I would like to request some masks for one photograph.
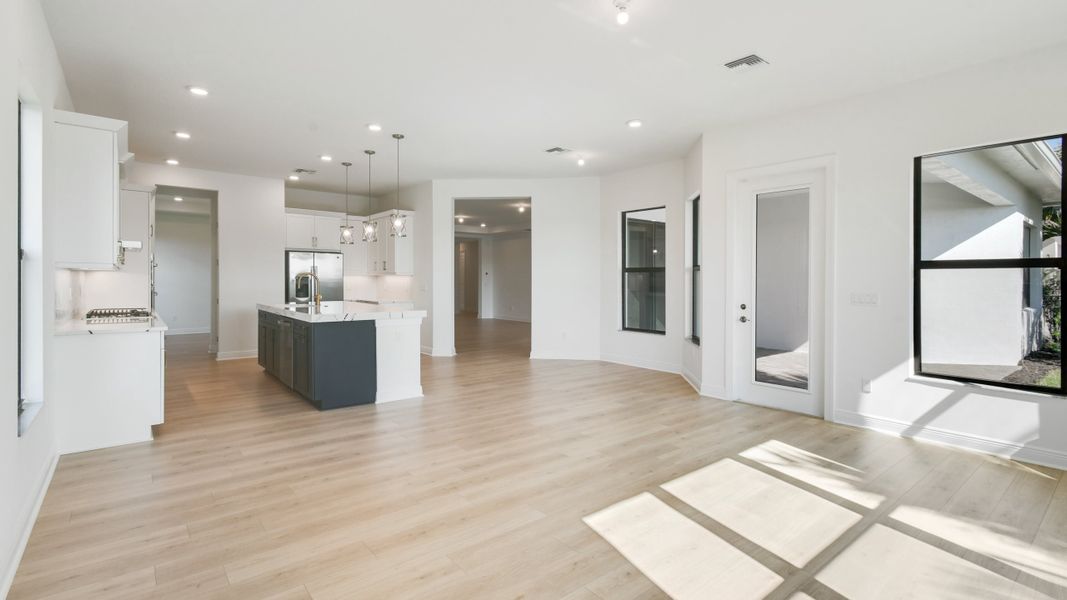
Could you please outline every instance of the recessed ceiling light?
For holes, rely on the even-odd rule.
[[[579,158],[577,161],[577,165],[581,167],[581,166],[585,166],[586,162],[584,158]]]
[[[458,223],[463,224],[465,220],[464,217],[457,217]]]
[[[167,159],[166,162],[169,165],[175,166],[179,165],[179,161],[176,159]]]
[[[618,11],[616,18],[618,25],[626,25],[629,21],[630,17],[627,11],[629,2],[629,0],[614,0],[614,4]]]
[[[298,175],[292,174],[288,176],[288,179],[291,181],[299,181],[300,177]]]
[[[518,208],[518,212],[523,213],[525,212],[525,207],[523,206],[519,206]]]
[[[480,227],[485,228],[487,226],[486,223],[482,223],[481,222]]]
[[[183,202],[183,198],[181,197],[175,197],[172,199],[176,202]]]
[[[175,137],[180,139],[187,140],[191,138],[191,135],[187,132],[181,131],[177,131],[175,132],[174,133]]]
[[[627,126],[631,128],[638,128],[642,127],[643,123],[641,120],[637,119],[633,119],[626,122]]]
[[[332,156],[328,155],[321,155],[320,158],[323,162],[328,162],[332,161]]]
[[[207,96],[209,92],[205,88],[197,86],[188,86],[187,89],[191,94],[198,96]]]
[[[382,131],[382,126],[379,124],[375,123],[371,123],[367,125],[367,129],[372,132],[378,132]]]

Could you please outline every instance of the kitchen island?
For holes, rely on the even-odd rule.
[[[352,302],[325,302],[318,306],[303,304],[259,304],[258,353],[260,366],[320,409],[325,410],[361,404],[379,403],[422,396],[420,368],[420,325],[427,312],[399,306]]]

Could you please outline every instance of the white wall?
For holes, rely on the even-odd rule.
[[[345,194],[301,189],[286,186],[285,193],[285,207],[312,210],[316,210],[342,213],[346,212]],[[363,195],[349,194],[348,200],[349,214],[354,215],[365,216],[372,213],[370,198]]]
[[[685,181],[683,160],[676,160],[604,176],[601,182],[600,252],[600,300],[602,307],[600,322],[602,359],[609,361],[676,373],[680,373],[682,365],[682,346],[686,337],[684,309],[685,303]],[[665,300],[666,334],[662,335],[622,330],[621,284],[621,220],[623,211],[651,208],[666,206],[666,246],[665,250],[666,284]]]
[[[806,351],[808,343],[809,253],[808,192],[762,195],[757,200],[757,252],[755,316],[756,344],[761,348],[790,351]]]
[[[489,299],[492,303],[491,318],[516,321],[531,322],[531,235],[528,231],[494,236],[489,246],[491,254],[490,264],[492,269],[492,292]],[[476,294],[479,279],[475,279],[473,289]],[[479,273],[475,269],[475,277]]]
[[[257,303],[274,303],[284,296],[285,193],[283,180],[247,176],[134,161],[130,169],[129,180],[148,185],[165,185],[217,191],[219,282],[219,359],[254,357],[257,351]]]
[[[158,266],[156,273],[157,311],[169,327],[168,335],[191,333],[208,333],[211,326],[211,270],[212,239],[209,214],[191,214],[160,212],[156,216],[156,229],[155,252]]]
[[[45,19],[37,0],[17,0],[0,3],[0,93],[7,108],[0,117],[0,176],[0,245],[12,256],[17,244],[17,138],[18,120],[15,108],[20,96],[40,107],[45,128],[42,143],[44,171],[40,189],[44,199],[42,219],[45,224],[55,217],[51,210],[52,174],[48,168],[53,152],[49,126],[53,108],[72,110],[73,106]],[[12,342],[0,346],[0,379],[12,402],[9,410],[0,411],[0,509],[0,596],[5,595],[12,580],[39,501],[42,497],[57,455],[55,407],[49,406],[47,381],[43,382],[44,405],[30,429],[20,438],[17,433],[17,421],[10,390],[16,389],[17,369],[15,341],[18,322],[16,294],[8,293],[0,301],[0,339]],[[43,334],[38,350],[45,374],[49,373],[54,302],[54,277],[49,268],[40,284],[43,289],[42,310],[35,317]],[[1,261],[0,279],[10,282],[16,279],[16,261]],[[46,231],[40,265],[51,265],[51,254]]]
[[[832,379],[827,383],[835,404],[829,418],[1009,454],[1031,461],[1067,465],[1067,404],[1060,398],[913,377],[911,361],[912,225],[912,159],[916,156],[1067,131],[1067,111],[1062,110],[1067,81],[1062,75],[1067,64],[1067,45],[1034,54],[980,66],[899,87],[774,118],[706,131],[703,138],[704,328],[702,387],[706,393],[723,392],[727,384],[724,367],[730,342],[726,327],[734,327],[733,311],[727,310],[725,224],[728,220],[725,180],[732,171],[827,155],[836,156],[836,200],[830,228],[836,241],[831,274],[837,285],[828,291],[832,300]],[[877,293],[877,306],[849,304],[851,293]],[[871,394],[861,392],[861,383],[873,379]]]
[[[416,204],[432,214],[431,218],[419,217],[418,229],[421,233],[416,236],[416,297],[429,298],[429,317],[423,322],[423,350],[430,346],[434,355],[454,355],[453,201],[457,198],[531,198],[531,287],[531,357],[536,358],[577,359],[598,359],[600,355],[599,229],[594,225],[600,221],[600,181],[595,178],[568,178],[564,179],[436,180],[429,187],[432,199],[429,203],[423,195]],[[404,193],[400,198],[405,208],[420,209],[406,201]],[[432,250],[420,249],[420,245],[429,242]],[[425,275],[432,264],[430,279]]]

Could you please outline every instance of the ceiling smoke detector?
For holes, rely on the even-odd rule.
[[[729,69],[741,69],[743,70],[757,66],[769,64],[767,61],[757,55],[753,54],[726,63],[723,65]]]

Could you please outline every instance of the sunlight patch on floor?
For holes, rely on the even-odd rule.
[[[584,518],[585,523],[605,539],[652,581],[675,600],[692,600],[712,598],[723,600],[753,600],[765,597],[782,582],[782,578],[707,530],[648,493],[642,493]]]
[[[854,468],[776,440],[770,440],[742,452],[740,456],[756,462],[790,477],[868,508],[874,509],[884,500],[883,496],[859,488],[863,473]]]
[[[781,480],[731,459],[725,459],[662,485],[664,489],[704,514],[798,567],[802,567],[861,519],[860,515]]]
[[[962,517],[944,514],[914,506],[904,505],[897,508],[890,514],[891,518],[1017,568],[1042,580],[1062,587],[1067,586],[1067,541],[1052,548],[1043,548],[1012,536],[1013,531],[1009,528],[999,532],[991,528],[997,526],[983,522],[974,522]]]
[[[1011,580],[993,573],[968,561],[880,524],[875,524],[845,549],[817,575],[816,579],[847,597],[856,600],[869,600],[895,598],[936,598],[944,600],[1002,599],[1025,595],[1032,598],[1033,591]]]

